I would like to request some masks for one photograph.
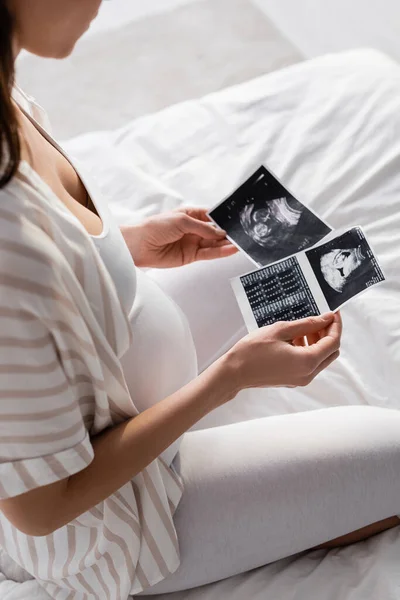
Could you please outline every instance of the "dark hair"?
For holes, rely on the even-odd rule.
[[[9,10],[6,5],[6,0],[0,0],[0,189],[10,181],[17,171],[21,158],[21,151],[18,130],[18,123],[16,113],[11,98],[12,90],[14,83],[14,60],[12,44],[13,20]]]

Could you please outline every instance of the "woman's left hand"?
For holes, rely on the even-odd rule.
[[[138,225],[120,227],[122,233],[136,265],[140,267],[147,267],[166,268],[182,266],[197,261],[227,257],[236,253],[238,249],[226,239],[226,232],[216,228],[209,219],[205,209],[184,207],[165,213],[150,217]]]

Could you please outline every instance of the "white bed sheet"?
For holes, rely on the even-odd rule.
[[[368,48],[314,59],[194,101],[187,102],[137,120],[117,132],[89,134],[68,142],[69,151],[95,168],[100,185],[109,193],[111,208],[120,224],[182,204],[212,205],[231,191],[262,163],[272,168],[293,192],[336,227],[363,225],[389,280],[343,308],[344,331],[341,358],[305,390],[248,390],[201,421],[196,428],[265,416],[346,404],[368,404],[400,409],[400,67],[384,55]],[[322,600],[400,600],[400,527],[347,548],[301,554],[239,576],[190,591],[151,597],[161,600],[211,600],[227,597],[233,600],[305,600],[310,598]],[[189,314],[194,311],[204,323],[212,313],[220,319],[219,337],[212,337],[212,329],[194,331],[195,338],[210,334],[213,354],[218,355],[229,338],[229,344],[245,332],[238,311],[234,323],[224,323],[224,313],[237,311],[228,280],[210,282],[210,269],[219,269],[210,263],[207,269],[193,265],[185,268],[185,277],[178,276],[179,288],[171,293]],[[3,577],[0,589],[1,600],[47,599],[33,581],[17,584]],[[249,268],[245,258],[236,255],[225,269]],[[171,273],[149,272],[167,289]],[[230,308],[215,315],[215,306],[223,306],[222,296]]]

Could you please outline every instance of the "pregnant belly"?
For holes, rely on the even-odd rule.
[[[135,300],[130,315],[130,321],[133,334],[133,343],[121,360],[126,381],[133,401],[137,409],[141,412],[183,387],[197,375],[197,360],[194,344],[187,319],[177,304],[163,292],[158,285],[138,269],[137,274],[137,286]],[[174,447],[179,447],[177,442]]]

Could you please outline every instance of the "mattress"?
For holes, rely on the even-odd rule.
[[[134,222],[149,215],[185,204],[213,206],[249,176],[261,163],[273,170],[299,199],[310,206],[335,228],[360,225],[365,229],[388,280],[345,306],[342,311],[344,326],[341,357],[308,387],[296,389],[247,390],[197,423],[195,429],[267,416],[348,404],[363,404],[400,409],[400,67],[383,54],[367,48],[320,57],[195,100],[188,101],[141,118],[116,131],[87,134],[67,142],[68,151],[94,169],[99,183],[109,197],[110,208],[119,223]],[[151,597],[160,600],[212,600],[226,597],[232,600],[305,600],[309,598],[359,600],[400,600],[400,526],[359,543],[340,549],[313,551],[296,555],[241,575],[189,591]],[[229,275],[250,270],[252,265],[240,254],[221,262],[193,264],[179,270],[147,271],[184,309],[192,325],[202,369],[246,332],[229,284]],[[0,597],[4,600],[47,600],[34,581],[12,582],[13,570],[9,567],[0,584]]]

